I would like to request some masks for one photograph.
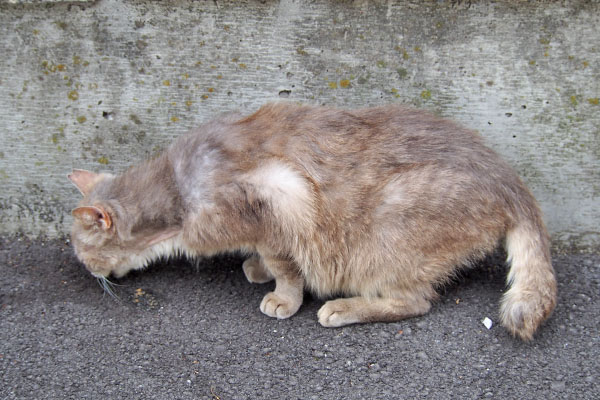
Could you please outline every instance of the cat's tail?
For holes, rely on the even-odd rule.
[[[537,328],[552,312],[556,304],[557,288],[554,270],[551,264],[548,235],[539,215],[521,222],[510,230],[506,236],[506,246],[510,268],[507,279],[507,283],[510,287],[503,297],[500,311],[501,323],[514,335],[526,341],[531,340]]]

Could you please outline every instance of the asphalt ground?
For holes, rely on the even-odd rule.
[[[43,241],[12,237],[0,239],[0,399],[341,399],[600,399],[599,326],[600,254],[563,254],[553,257],[559,283],[559,303],[554,314],[530,344],[514,339],[496,323],[506,270],[499,256],[490,258],[441,291],[441,298],[428,315],[395,323],[378,323],[331,329],[320,327],[315,316],[323,301],[307,295],[300,311],[289,320],[274,320],[259,312],[260,301],[274,284],[256,285],[246,282],[238,256],[224,256],[203,260],[196,265],[181,259],[159,263],[115,282],[118,301],[105,294],[74,256],[66,240]],[[480,322],[487,316],[495,323],[489,330]]]

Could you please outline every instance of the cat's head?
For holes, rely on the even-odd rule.
[[[71,231],[71,241],[77,257],[94,276],[101,278],[111,275],[121,277],[131,270],[142,268],[148,264],[156,256],[157,250],[153,246],[175,235],[176,231],[163,231],[156,233],[141,232],[136,234],[131,233],[132,215],[128,213],[120,200],[108,195],[115,176],[108,174],[99,174],[88,171],[75,169],[67,178],[77,187],[83,196],[78,207],[72,210],[72,215],[74,219]]]

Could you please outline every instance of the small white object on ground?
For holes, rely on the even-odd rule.
[[[488,330],[491,329],[493,322],[492,324],[492,320],[487,317],[485,317],[482,321],[482,322]]]

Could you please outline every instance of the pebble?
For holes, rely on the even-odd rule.
[[[427,323],[423,320],[416,322],[416,326],[421,329],[426,327],[427,325]]]
[[[378,373],[372,373],[369,375],[372,380],[377,380],[382,376]]]

